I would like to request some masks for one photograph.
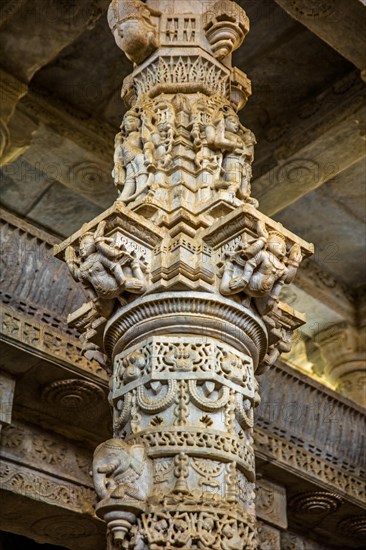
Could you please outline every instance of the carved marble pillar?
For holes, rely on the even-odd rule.
[[[330,327],[319,334],[317,338],[317,342],[323,359],[325,364],[324,375],[326,379],[330,382],[335,389],[360,405],[366,408],[366,335],[365,326],[360,326],[358,329],[345,323],[341,323]]]
[[[250,196],[251,166],[255,141],[253,133],[241,125],[237,113],[250,95],[250,83],[245,74],[231,65],[231,52],[240,45],[249,29],[248,17],[238,5],[231,1],[169,0],[113,0],[107,16],[117,44],[134,64],[134,71],[125,81],[121,92],[129,108],[116,135],[113,177],[120,194],[112,207],[54,249],[57,256],[67,262],[74,277],[85,287],[90,301],[70,316],[70,324],[80,330],[85,356],[98,359],[110,373],[110,402],[114,412],[114,438],[97,447],[94,459],[94,483],[98,495],[97,514],[108,523],[109,546],[135,550],[190,549],[236,550],[257,548],[254,497],[255,469],[253,443],[253,411],[259,400],[255,373],[264,372],[283,351],[290,351],[292,331],[304,323],[304,318],[277,298],[283,285],[292,282],[302,258],[312,254],[313,247],[258,211],[257,201]]]

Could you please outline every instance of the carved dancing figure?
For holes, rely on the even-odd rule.
[[[296,274],[298,266],[302,258],[300,246],[295,243],[291,248],[288,259],[286,259],[286,243],[283,237],[277,232],[268,232],[262,222],[258,222],[257,226],[258,238],[254,243],[236,252],[231,259],[225,265],[220,290],[225,296],[243,291],[250,297],[259,297],[268,296],[277,301],[283,284],[292,282]],[[232,278],[235,256],[239,256],[239,264],[244,263],[244,270],[241,276]]]
[[[150,136],[145,124],[141,122],[140,116],[134,110],[130,110],[126,114],[121,125],[121,131],[117,134],[115,139],[114,168],[112,174],[115,180],[115,184],[120,191],[120,195],[118,199],[123,202],[130,202],[148,189],[151,183],[151,175],[146,167],[150,162],[149,158],[149,153],[151,146]]]
[[[131,256],[126,250],[113,244],[113,239],[104,236],[106,222],[102,221],[99,224],[95,233],[88,232],[82,237],[79,247],[79,259],[72,247],[66,248],[65,259],[74,279],[81,282],[93,300],[101,299],[108,300],[116,298],[124,291],[138,294],[144,292],[146,283],[139,261]],[[126,276],[122,265],[130,264],[132,276]]]
[[[150,538],[152,539],[150,545],[151,550],[161,550],[166,547],[167,535],[169,526],[167,521],[162,518],[154,523],[153,528],[151,532]]]
[[[201,550],[206,550],[211,547],[214,543],[216,539],[216,533],[214,532],[215,522],[212,517],[207,516],[200,520],[198,526],[199,535],[200,539],[198,543],[198,548]]]
[[[229,525],[225,525],[222,530],[223,539],[221,544],[222,546],[222,550],[238,550],[243,548],[243,541],[238,532],[233,526]]]
[[[136,529],[131,539],[130,543],[126,546],[126,550],[131,550],[129,549],[136,550],[149,550],[149,548],[145,542],[143,534],[141,533]]]
[[[238,195],[239,198],[254,205],[256,207],[258,207],[258,201],[250,196],[251,194],[252,165],[254,158],[254,147],[257,142],[253,133],[248,128],[240,127],[244,130],[243,134],[244,150],[243,152],[245,160],[242,173],[241,184],[239,188]]]
[[[291,327],[282,326],[275,320],[281,318],[281,314],[277,312],[279,308],[274,308],[270,316],[266,315],[263,317],[269,330],[269,344],[267,352],[263,362],[261,373],[266,371],[269,367],[273,365],[282,353],[288,353],[292,350],[293,331]]]
[[[178,547],[181,550],[189,550],[192,548],[191,541],[191,533],[188,525],[186,521],[182,519],[176,519],[169,529],[168,534],[168,544],[165,548],[173,550]]]

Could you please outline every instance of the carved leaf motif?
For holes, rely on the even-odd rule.
[[[169,65],[164,59],[160,57],[159,60],[159,77],[162,82],[169,82],[171,79],[171,73]]]
[[[176,65],[174,73],[176,83],[177,82],[184,82],[187,80],[187,76],[186,67],[184,62],[182,58],[179,58],[179,59]]]

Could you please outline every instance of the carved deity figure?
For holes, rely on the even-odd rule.
[[[150,55],[156,50],[159,45],[157,30],[151,19],[152,16],[160,16],[161,13],[152,9],[141,0],[113,0],[110,5],[108,12],[108,23],[113,33],[117,46],[123,50],[127,57],[136,64],[140,64]]]
[[[162,98],[154,106],[154,112],[149,116],[145,115],[144,120],[146,127],[150,133],[150,138],[145,147],[147,154],[147,164],[159,168],[167,168],[170,164],[172,160],[171,154],[175,135],[174,125],[175,117],[175,112],[170,100]]]
[[[210,106],[205,98],[199,97],[193,106],[192,115],[191,134],[197,153],[195,160],[197,167],[209,168],[215,175],[214,180],[216,189],[224,189],[241,199],[256,206],[258,202],[250,197],[250,183],[252,172],[251,166],[254,156],[254,150],[255,138],[253,133],[241,125],[238,117],[232,109],[216,105],[216,112],[212,113],[212,108],[215,107],[214,98],[210,100]]]
[[[212,127],[210,117],[209,109],[206,98],[198,93],[198,98],[193,105],[192,112],[192,119],[189,127],[191,131],[192,142],[197,152],[195,158],[195,162],[198,168],[207,168],[216,173],[215,179],[218,179],[220,173],[222,161],[222,154],[219,148],[213,147],[214,143],[214,140],[210,139],[210,130]]]
[[[262,222],[258,222],[257,226],[258,238],[254,243],[235,252],[232,257],[225,265],[220,290],[222,294],[229,295],[244,291],[249,297],[259,297],[268,296],[277,301],[283,284],[292,282],[296,274],[298,266],[302,259],[300,247],[294,243],[286,259],[286,243],[282,235],[276,232],[268,232]],[[243,275],[232,278],[234,267],[233,261],[244,266]]]
[[[115,184],[121,192],[118,200],[125,202],[129,202],[133,200],[149,188],[151,181],[151,175],[147,169],[147,165],[151,164],[150,157],[151,144],[149,132],[138,114],[135,110],[130,110],[126,114],[121,125],[121,131],[116,136],[115,141],[114,168],[112,174],[114,178]]]
[[[144,292],[146,283],[140,262],[122,247],[114,245],[113,239],[104,236],[106,222],[99,223],[95,233],[87,232],[80,240],[78,258],[72,246],[66,249],[65,256],[67,264],[75,280],[80,281],[83,285],[93,300],[115,299],[124,291],[138,294]],[[127,276],[124,270],[128,264],[133,276]]]
[[[94,453],[93,466],[93,479],[96,492],[100,499],[114,498],[129,499],[143,501],[147,498],[149,490],[148,478],[146,474],[147,466],[147,460],[144,446],[140,445],[134,445],[132,446],[120,439],[110,439],[98,446]]]
[[[233,111],[226,114],[222,112],[214,128],[212,125],[207,128],[207,140],[210,146],[222,151],[222,170],[223,180],[218,183],[217,187],[226,189],[236,195],[241,199],[256,205],[259,203],[254,199],[250,198],[250,190],[251,164],[253,160],[255,139],[253,134],[241,125],[237,116]]]
[[[168,528],[169,528],[168,523],[165,519],[160,519],[154,523],[153,529],[151,529],[150,533],[150,537],[151,541],[150,546],[151,550],[161,550],[166,547]]]

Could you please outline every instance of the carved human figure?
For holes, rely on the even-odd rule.
[[[139,532],[136,528],[136,531],[134,532],[130,542],[126,547],[126,550],[149,550],[149,548],[145,541],[144,537],[141,532]]]
[[[243,291],[250,297],[262,297],[268,295],[273,299],[277,300],[283,284],[291,282],[296,274],[298,266],[302,259],[301,250],[297,244],[293,245],[289,253],[290,258],[286,259],[286,243],[283,237],[277,232],[267,232],[264,223],[258,222],[257,227],[258,239],[252,244],[237,251],[225,265],[220,289],[222,294],[230,295]],[[241,276],[232,278],[233,268],[233,260],[235,263],[235,255],[242,259],[239,263],[244,263],[244,270]]]
[[[151,163],[150,158],[151,143],[148,131],[136,111],[130,110],[126,114],[121,125],[121,131],[117,134],[115,139],[114,168],[112,174],[114,178],[115,184],[121,192],[118,200],[125,202],[130,202],[148,189],[151,182],[151,175],[146,166]]]
[[[191,534],[189,526],[185,520],[177,518],[179,519],[175,519],[168,532],[168,545],[166,548],[172,549],[178,548],[181,550],[189,550],[192,548],[191,541]]]
[[[138,64],[142,63],[146,58],[154,52],[159,45],[157,30],[151,19],[152,15],[160,17],[161,13],[152,9],[141,0],[131,0],[125,1],[117,0],[113,0],[110,5],[108,12],[108,22],[118,46],[130,60]]]
[[[271,316],[266,315],[263,319],[265,322],[269,330],[269,344],[266,356],[265,356],[262,367],[262,372],[264,372],[275,363],[279,356],[283,353],[289,353],[292,348],[293,331],[292,328],[288,328],[277,323],[275,313],[277,308],[275,308]]]
[[[230,192],[249,203],[257,206],[258,202],[250,197],[251,164],[253,160],[255,139],[254,134],[241,125],[237,116],[234,111],[220,110],[213,121],[205,127],[205,138],[209,147],[217,152],[219,162],[220,172],[222,175],[216,186]]]
[[[89,337],[88,331],[80,335],[80,341],[82,344],[82,354],[89,360],[94,360],[98,362],[101,366],[107,370],[109,366],[108,359],[107,355],[100,350],[99,346],[94,343],[89,341]]]
[[[161,98],[153,107],[154,111],[149,113],[146,111],[143,116],[144,124],[149,135],[149,139],[146,139],[145,149],[146,153],[146,163],[148,167],[163,168],[167,168],[170,164],[172,160],[172,150],[175,134],[174,120],[175,122],[175,111],[169,99]]]
[[[106,222],[101,221],[94,234],[90,232],[86,233],[80,240],[78,258],[72,246],[66,249],[65,258],[68,266],[75,280],[80,281],[88,292],[92,299],[113,299],[117,297],[124,291],[138,294],[144,292],[146,283],[140,262],[130,254],[123,247],[117,246],[113,243],[113,239],[104,236]],[[124,267],[129,263],[133,276],[125,276]]]
[[[216,539],[216,534],[214,531],[215,523],[213,518],[208,516],[204,516],[206,517],[201,518],[198,524],[198,530],[200,539],[198,543],[198,548],[201,550],[206,550],[211,547],[214,543]]]
[[[146,499],[149,493],[149,478],[147,470],[148,467],[145,449],[142,445],[134,445],[132,446],[120,439],[110,439],[98,446],[94,453],[93,466],[93,480],[98,497],[103,500],[109,498],[129,499],[143,501]]]
[[[214,130],[210,119],[207,101],[203,96],[199,95],[193,106],[190,127],[192,140],[197,153],[195,157],[195,163],[200,168],[208,168],[217,172],[217,177],[218,177],[221,169],[222,159],[222,153],[219,148],[215,146],[214,140],[212,137]]]
[[[161,550],[166,547],[168,528],[169,528],[168,523],[165,519],[160,519],[154,523],[153,530],[151,530],[150,537],[151,540],[150,547],[151,550]]]
[[[243,543],[242,539],[239,534],[238,530],[231,525],[225,525],[222,530],[222,536],[223,536],[221,544],[223,550],[238,550],[243,548]]]

